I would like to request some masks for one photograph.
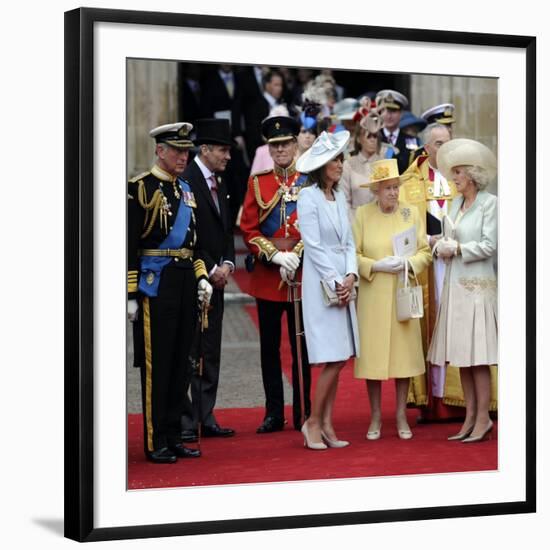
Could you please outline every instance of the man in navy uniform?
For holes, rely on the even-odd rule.
[[[195,214],[196,203],[190,186],[177,178],[186,168],[189,149],[193,144],[188,137],[193,125],[184,122],[160,126],[150,131],[150,136],[155,139],[157,160],[150,171],[140,174],[128,182],[128,318],[134,322],[135,365],[141,368],[145,455],[151,462],[167,464],[176,462],[178,458],[192,458],[200,456],[199,451],[182,446],[180,422],[189,375],[189,353],[197,317],[197,299],[208,302],[212,293],[204,263],[198,253]]]
[[[420,145],[418,138],[407,135],[403,132],[399,128],[402,111],[408,107],[408,99],[401,93],[394,90],[388,90],[379,91],[376,97],[376,103],[378,110],[382,112],[384,122],[384,126],[380,131],[380,136],[382,141],[390,144],[398,150],[394,158],[396,158],[398,162],[399,173],[402,174],[407,168],[412,160],[411,155]]]
[[[201,252],[213,291],[208,318],[208,326],[203,333],[202,344],[204,362],[202,376],[193,376],[191,382],[191,402],[186,395],[184,413],[182,417],[182,440],[188,442],[196,440],[198,423],[200,420],[203,437],[229,437],[235,434],[233,429],[219,426],[214,414],[220,370],[223,312],[224,314],[224,288],[227,283],[229,275],[234,271],[235,253],[228,192],[226,184],[222,176],[230,159],[232,140],[229,120],[210,118],[197,120],[196,138],[195,142],[199,147],[198,153],[186,169],[182,177],[190,186],[196,202],[198,240],[201,244]]]
[[[297,150],[297,136],[300,130],[300,124],[289,116],[271,116],[262,121],[261,131],[269,146],[269,152],[274,162],[274,168],[252,175],[249,180],[244,202],[240,225],[244,239],[254,259],[249,291],[256,299],[259,321],[262,377],[266,399],[266,409],[263,421],[256,433],[268,433],[282,430],[284,426],[284,400],[280,352],[282,315],[286,312],[288,333],[292,351],[293,421],[295,429],[301,429],[301,404],[296,337],[293,303],[289,301],[288,286],[282,282],[289,279],[301,280],[301,270],[300,266],[303,248],[298,225],[296,202],[299,190],[307,177],[296,171],[294,158]],[[310,414],[310,368],[308,363],[305,343],[302,339],[302,369],[304,385],[304,419]]]

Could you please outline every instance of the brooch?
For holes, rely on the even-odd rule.
[[[404,221],[407,222],[411,214],[411,212],[410,208],[402,208],[401,211],[402,216]]]
[[[146,283],[149,285],[153,284],[154,280],[155,280],[155,276],[154,272],[149,272],[146,277]]]

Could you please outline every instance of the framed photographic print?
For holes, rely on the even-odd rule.
[[[65,211],[66,313],[65,336],[65,513],[66,537],[82,541],[214,533],[535,512],[535,270],[535,148],[535,38],[528,37],[272,20],[81,8],[65,14]],[[416,435],[410,442],[398,439],[394,424],[385,424],[381,441],[366,441],[369,413],[366,385],[353,377],[352,363],[343,369],[334,413],[340,432],[352,445],[325,453],[305,452],[301,433],[292,429],[291,355],[289,337],[283,334],[281,352],[288,424],[276,433],[256,434],[264,414],[257,312],[248,291],[249,275],[245,269],[246,245],[235,231],[236,266],[226,291],[220,379],[216,407],[217,422],[237,429],[234,438],[202,438],[200,458],[159,465],[145,460],[140,375],[134,364],[131,326],[127,321],[127,182],[153,165],[155,148],[149,130],[164,124],[210,118],[231,120],[234,131],[233,184],[228,195],[233,226],[238,227],[247,180],[260,142],[254,142],[246,108],[252,106],[252,91],[265,101],[283,96],[289,116],[299,117],[303,90],[314,79],[325,90],[321,104],[327,132],[337,126],[353,128],[355,113],[373,104],[380,90],[396,90],[405,97],[411,118],[410,155],[422,144],[416,133],[433,106],[452,104],[454,120],[453,137],[476,139],[490,148],[498,158],[498,179],[490,191],[498,196],[498,219],[515,221],[498,226],[498,369],[493,368],[492,414],[499,431],[490,442],[468,446],[446,440],[461,425],[429,420],[421,403],[410,403],[407,415]],[[392,385],[384,385],[383,414],[392,413],[395,400]],[[280,90],[264,87],[274,73],[281,79]],[[464,405],[449,398],[444,405]],[[217,84],[224,93],[211,92]],[[219,101],[225,93],[231,102]]]

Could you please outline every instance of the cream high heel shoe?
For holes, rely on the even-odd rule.
[[[309,434],[307,429],[307,425],[304,421],[304,423],[302,426],[301,431],[304,437],[304,447],[306,447],[313,450],[324,450],[328,448],[323,442],[317,443],[311,442],[309,438]]]
[[[328,447],[333,448],[342,448],[347,446],[350,444],[348,441],[342,440],[337,440],[339,439],[334,440],[330,439],[322,430],[321,433],[323,439]]]
[[[376,430],[371,430],[369,429],[366,435],[366,439],[369,440],[376,440],[380,439],[381,435],[381,431],[382,425],[380,422],[380,424]]]
[[[448,441],[461,441],[469,437],[473,430],[474,426],[471,427],[464,432],[460,432],[456,434],[452,435],[447,438]]]
[[[489,419],[489,423],[485,431],[479,436],[469,436],[462,440],[462,443],[471,443],[484,441],[486,439],[491,439],[491,433],[493,426],[493,422]]]

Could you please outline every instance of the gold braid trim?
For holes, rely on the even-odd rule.
[[[156,189],[150,202],[147,202],[147,199],[144,182],[141,180],[138,187],[138,198],[140,205],[145,211],[145,218],[144,225],[145,229],[140,238],[144,238],[148,236],[152,230],[155,223],[158,217],[158,213],[162,204],[162,192],[158,189]],[[149,220],[149,211],[153,211]]]
[[[302,240],[300,240],[295,246],[292,251],[295,253],[301,258],[303,254],[304,245]]]
[[[254,175],[253,181],[253,185],[256,202],[263,211],[259,218],[260,224],[264,221],[275,207],[281,198],[281,197],[278,191],[277,191],[268,203],[264,202],[261,196],[259,182],[258,177]]]
[[[130,293],[137,292],[138,290],[138,271],[136,270],[130,270],[132,271],[128,271],[127,280],[127,284],[128,288],[127,292]]]
[[[255,237],[250,239],[249,243],[254,245],[259,249],[258,256],[260,259],[263,255],[268,261],[271,261],[272,257],[279,251],[273,244],[270,240],[264,237]]]
[[[193,262],[193,265],[196,279],[198,280],[203,277],[207,279],[208,279],[208,273],[204,262],[202,259],[198,259]]]

